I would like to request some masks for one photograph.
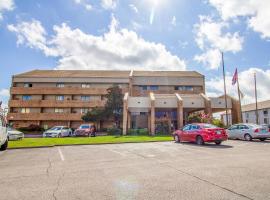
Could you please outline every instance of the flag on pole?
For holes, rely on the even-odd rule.
[[[232,85],[235,85],[237,81],[238,77],[237,67],[236,69],[232,79]]]

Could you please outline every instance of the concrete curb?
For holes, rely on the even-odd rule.
[[[174,141],[173,138],[172,140],[162,141],[151,141],[135,142],[118,142],[112,143],[114,142],[109,143],[111,142],[105,143],[100,143],[84,144],[74,144],[58,145],[46,146],[42,146],[26,147],[21,147],[9,148],[6,150],[11,150],[24,149],[28,149],[45,148],[59,147],[64,146],[78,146],[95,145],[106,145],[117,144],[134,143],[145,143],[162,142],[169,142]]]

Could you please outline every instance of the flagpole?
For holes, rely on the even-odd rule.
[[[240,123],[242,123],[243,122],[242,117],[242,111],[241,100],[240,91],[239,82],[238,71],[237,73],[237,80],[238,94],[239,101],[240,107]]]
[[[254,78],[255,92],[255,98],[256,112],[255,110],[256,118],[256,124],[259,124],[258,115],[258,110],[257,95],[257,85],[256,76],[256,72],[254,72]]]
[[[221,52],[222,58],[223,75],[224,84],[224,88],[225,102],[226,116],[226,125],[229,126],[228,113],[227,97],[226,87],[225,72],[224,60],[223,56],[223,52]]]

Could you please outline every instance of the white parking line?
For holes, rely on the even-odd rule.
[[[58,147],[58,151],[61,159],[63,162],[65,160],[64,156],[60,148],[61,147]]]

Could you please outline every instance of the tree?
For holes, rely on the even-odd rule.
[[[89,111],[82,116],[82,120],[86,122],[92,122],[97,123],[101,120],[104,119],[104,109],[96,107],[97,108],[94,108],[90,111]]]
[[[107,100],[105,107],[105,114],[109,117],[113,117],[116,127],[119,128],[120,126],[120,122],[122,118],[123,112],[123,96],[121,88],[117,85],[113,85],[113,86],[107,89],[107,93],[108,92],[106,96]]]

